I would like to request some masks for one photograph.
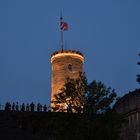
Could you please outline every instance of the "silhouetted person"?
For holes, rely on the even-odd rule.
[[[42,112],[42,105],[40,103],[39,112]]]
[[[46,103],[43,107],[43,111],[46,112],[47,112],[47,108]]]
[[[11,104],[9,102],[9,111],[11,111]]]
[[[30,108],[32,112],[34,112],[34,108],[35,106],[33,102],[30,104]]]
[[[15,111],[15,103],[13,101],[12,106],[12,111]]]
[[[6,102],[5,105],[5,111],[8,111],[8,102]]]
[[[51,112],[51,108],[52,107],[48,106],[48,112]]]
[[[23,102],[21,106],[21,111],[23,111],[24,113],[25,109],[25,104]]]
[[[38,103],[37,106],[37,112],[40,112],[40,103]]]
[[[15,105],[16,111],[19,111],[19,106],[17,101],[16,103],[16,107]]]
[[[26,107],[26,111],[29,111],[29,104],[27,103]]]
[[[6,102],[5,106],[5,110],[8,111],[12,110],[11,109],[11,104],[8,102]]]

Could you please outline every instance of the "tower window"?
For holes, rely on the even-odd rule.
[[[68,64],[68,67],[69,71],[72,71],[72,64]]]

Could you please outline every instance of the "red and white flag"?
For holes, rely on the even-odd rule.
[[[60,23],[60,30],[63,31],[67,31],[68,29],[68,24],[66,22],[62,21]]]

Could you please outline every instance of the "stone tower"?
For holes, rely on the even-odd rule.
[[[77,78],[79,76],[79,72],[83,72],[83,67],[84,57],[82,53],[78,51],[72,50],[67,50],[69,51],[63,50],[59,50],[61,51],[57,51],[53,53],[52,53],[51,57],[52,71],[52,82],[51,87],[52,91],[51,96],[51,100],[52,102],[54,98],[54,94],[60,93],[61,90],[65,83],[67,77],[73,78]],[[50,105],[53,106],[53,104]]]

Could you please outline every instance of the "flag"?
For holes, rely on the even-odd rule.
[[[60,23],[60,30],[63,31],[67,31],[68,29],[68,25],[65,21],[64,23],[62,16],[60,19],[61,20]]]
[[[68,24],[67,23],[62,21],[60,24],[60,27],[61,31],[65,31],[68,30]]]

